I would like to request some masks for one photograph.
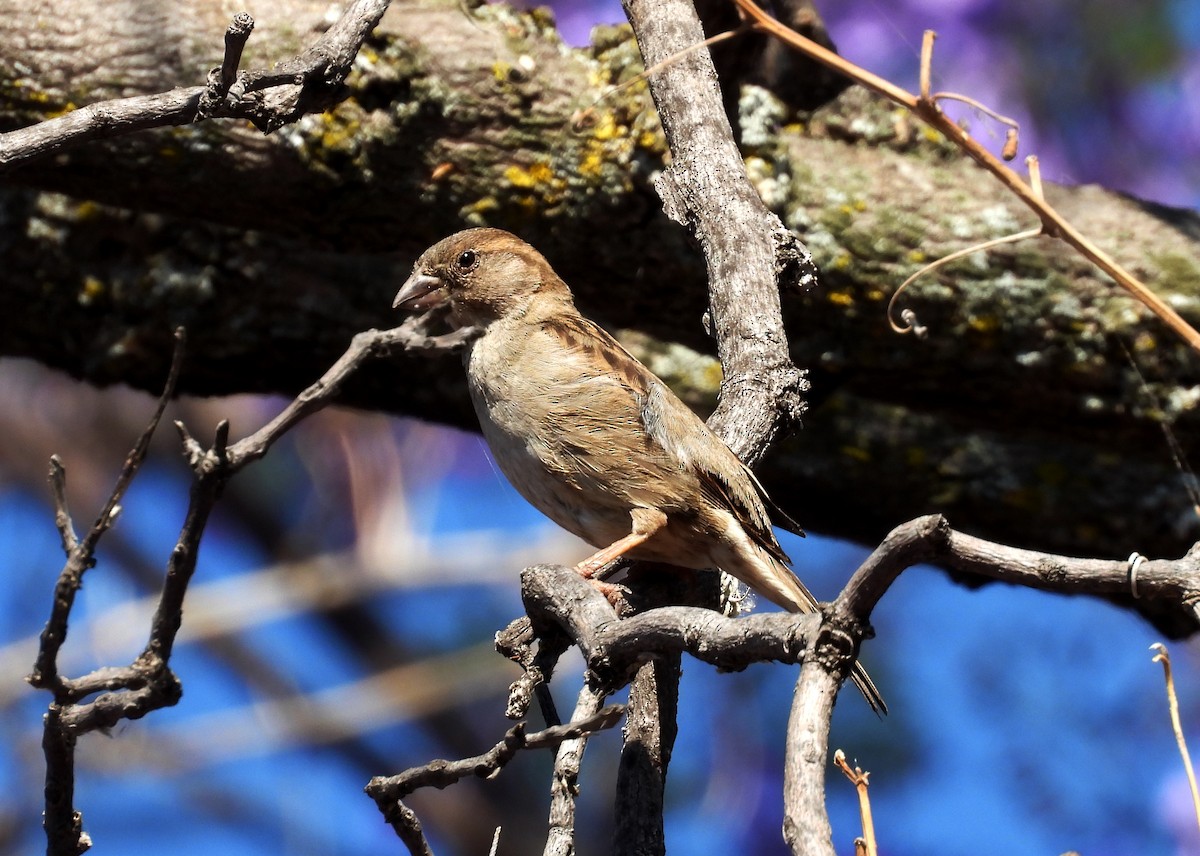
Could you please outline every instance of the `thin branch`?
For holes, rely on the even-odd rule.
[[[67,636],[70,616],[84,573],[95,565],[94,553],[100,539],[116,519],[121,499],[139,470],[151,440],[177,384],[185,348],[185,336],[182,327],[176,331],[176,346],[168,375],[152,416],[127,458],[112,490],[91,528],[81,541],[76,539],[65,499],[65,472],[57,458],[52,458],[50,480],[54,496],[56,522],[67,553],[67,560],[56,583],[51,613],[43,630],[33,671],[27,679],[31,685],[50,691],[54,696],[43,722],[43,752],[46,763],[44,816],[43,823],[47,838],[47,852],[53,856],[78,856],[90,847],[91,839],[82,829],[82,814],[74,809],[74,747],[79,730],[74,720],[77,714],[73,683],[59,674],[58,657]]]
[[[78,545],[78,539],[70,513],[66,493],[66,475],[61,459],[56,455],[51,455],[48,479],[50,484],[55,512],[55,524],[59,532],[64,553],[69,557]]]
[[[236,443],[228,449],[225,465],[233,473],[265,455],[273,443],[300,420],[332,403],[345,382],[365,361],[389,355],[396,350],[423,351],[431,352],[457,349],[479,333],[475,328],[465,328],[440,336],[430,336],[423,326],[429,322],[428,316],[414,316],[399,327],[388,330],[371,330],[355,335],[346,351],[320,379],[301,392],[284,410],[260,430]],[[186,443],[190,438],[183,426],[178,426]]]
[[[860,849],[858,840],[856,843],[856,853],[860,850],[867,856],[877,856],[878,850],[869,795],[869,773],[857,767],[851,768],[847,762],[843,751],[839,749],[835,752],[834,763],[855,787],[860,807],[860,815],[863,833]]]
[[[65,498],[65,472],[59,459],[52,457],[50,480],[54,497],[56,520],[65,549],[69,546],[67,561],[59,575],[50,616],[41,635],[38,654],[32,673],[27,679],[34,687],[55,691],[57,702],[68,700],[57,695],[61,690],[57,664],[58,654],[67,637],[69,616],[85,572],[94,565],[94,551],[104,533],[111,527],[119,512],[119,503],[143,462],[151,440],[168,402],[173,396],[181,368],[185,346],[185,333],[180,327],[176,332],[176,345],[167,378],[150,420],[127,457],[112,490],[91,528],[81,541],[75,537]]]
[[[758,613],[731,619],[712,609],[690,606],[660,607],[618,620],[606,598],[571,569],[552,565],[527,567],[522,574],[522,597],[536,632],[543,633],[548,625],[565,632],[580,650],[590,671],[611,693],[627,683],[648,655],[672,655],[683,652],[726,671],[739,671],[756,662],[776,661],[787,663],[799,663],[809,642],[815,635],[821,620],[818,614]]]
[[[221,68],[212,71],[207,85],[177,88],[168,92],[100,102],[0,136],[0,172],[92,140],[113,138],[153,128],[182,125],[208,118],[245,118],[266,134],[308,113],[326,108],[349,71],[360,46],[387,9],[389,0],[355,0],[320,38],[300,56],[279,64],[271,71],[235,73],[243,47],[253,27],[253,19],[244,13],[235,17],[225,35],[226,50]]]
[[[235,15],[225,34],[225,50],[221,66],[215,68],[209,73],[208,84],[198,106],[197,118],[207,118],[217,115],[225,101],[235,81],[243,50],[254,27],[254,20],[247,12]],[[240,98],[234,98],[231,105],[235,104]]]
[[[1170,718],[1177,744],[1185,769],[1193,802],[1193,808],[1197,818],[1197,823],[1200,824],[1200,791],[1180,719],[1178,701],[1174,683],[1169,653],[1165,645],[1156,642],[1149,647],[1157,653],[1151,660],[1162,664]]]
[[[489,780],[495,778],[520,750],[556,747],[568,742],[581,740],[590,734],[613,727],[624,714],[624,705],[610,705],[573,719],[570,723],[549,728],[526,736],[523,722],[513,726],[501,741],[486,753],[457,761],[436,760],[391,777],[376,777],[369,782],[365,790],[411,852],[423,856],[431,856],[432,852],[424,836],[419,819],[403,802],[404,798],[419,789],[429,787],[443,789],[466,777],[473,776]]]
[[[791,361],[781,313],[780,282],[806,284],[815,280],[815,267],[806,248],[765,205],[748,177],[727,116],[710,54],[702,45],[707,41],[691,0],[623,0],[623,7],[637,39],[671,157],[670,165],[654,182],[667,216],[686,227],[699,243],[708,265],[710,321],[723,371],[720,401],[707,424],[743,461],[756,462],[779,436],[798,424],[809,382]],[[631,696],[631,713],[618,778],[615,852],[663,852],[661,797],[674,738],[679,674],[665,662],[644,669]],[[574,823],[555,816],[560,801],[557,795],[552,810],[552,840],[546,853],[568,852]]]
[[[510,687],[505,714],[510,720],[526,717],[532,700],[536,698],[547,726],[560,725],[561,721],[548,685],[558,661],[569,646],[569,641],[564,634],[546,633],[539,638],[534,635],[529,617],[523,616],[495,635],[496,651],[519,665],[524,673]]]

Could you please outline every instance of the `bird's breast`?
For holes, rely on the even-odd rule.
[[[662,495],[662,462],[649,449],[636,401],[609,376],[591,371],[571,352],[552,348],[553,341],[533,335],[493,337],[490,333],[476,341],[466,359],[469,389],[483,434],[500,469],[524,498],[561,526],[592,544],[605,545],[629,533],[633,506],[668,508],[673,503]]]

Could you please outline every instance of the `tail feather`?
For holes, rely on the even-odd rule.
[[[722,569],[740,579],[760,594],[788,611],[796,613],[811,613],[817,611],[817,600],[807,588],[790,569],[765,553],[756,551],[769,567],[769,571],[761,567],[747,568],[742,562],[738,568],[722,565]],[[850,678],[874,712],[880,716],[887,715],[888,708],[880,692],[862,665],[856,662],[852,668]]]

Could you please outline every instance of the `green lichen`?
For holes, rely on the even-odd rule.
[[[1165,290],[1178,293],[1193,298],[1200,298],[1200,265],[1191,257],[1171,252],[1150,255],[1149,259],[1158,268],[1161,287]]]
[[[701,413],[707,413],[714,409],[723,375],[719,361],[714,357],[699,353],[680,344],[661,341],[635,330],[619,330],[616,337],[626,348],[679,395],[686,402]]]

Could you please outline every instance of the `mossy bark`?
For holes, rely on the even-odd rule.
[[[706,353],[703,262],[680,228],[666,220],[650,182],[667,154],[644,81],[597,100],[640,68],[637,50],[623,30],[603,30],[589,49],[566,49],[543,14],[427,0],[394,7],[361,53],[340,105],[265,138],[243,123],[215,121],[95,143],[0,175],[0,353],[30,357],[95,382],[157,389],[166,370],[173,326],[188,326],[192,355],[180,386],[190,393],[295,392],[320,374],[359,329],[395,324],[389,300],[418,251],[452,230],[481,222],[510,229],[534,242],[572,285],[585,312],[631,336],[692,402],[711,405],[718,377],[711,362],[680,360],[681,346]],[[1022,546],[1093,555],[1178,554],[1200,535],[1200,525],[1161,431],[1169,424],[1191,459],[1200,456],[1200,360],[1067,247],[1042,239],[968,257],[918,281],[901,300],[930,331],[925,340],[890,332],[884,310],[895,287],[922,264],[965,246],[1034,225],[1034,219],[974,166],[903,114],[855,88],[811,115],[791,116],[763,90],[745,89],[740,102],[741,136],[748,169],[765,200],[808,245],[823,272],[820,288],[783,296],[793,356],[815,382],[806,427],[764,466],[764,479],[784,507],[813,529],[871,542],[892,525],[922,513],[941,510],[961,529]],[[81,0],[55,22],[55,39],[39,39],[56,5],[0,2],[0,127],[13,128],[98,99],[195,84],[219,61],[224,20],[202,2],[113,5]],[[1200,219],[1095,187],[1048,188],[1048,195],[1082,230],[1200,324]],[[375,367],[347,391],[346,403],[462,425],[472,424],[457,359],[412,357]],[[242,64],[263,67],[297,52],[321,26],[326,4],[296,0],[249,9],[259,22]]]

